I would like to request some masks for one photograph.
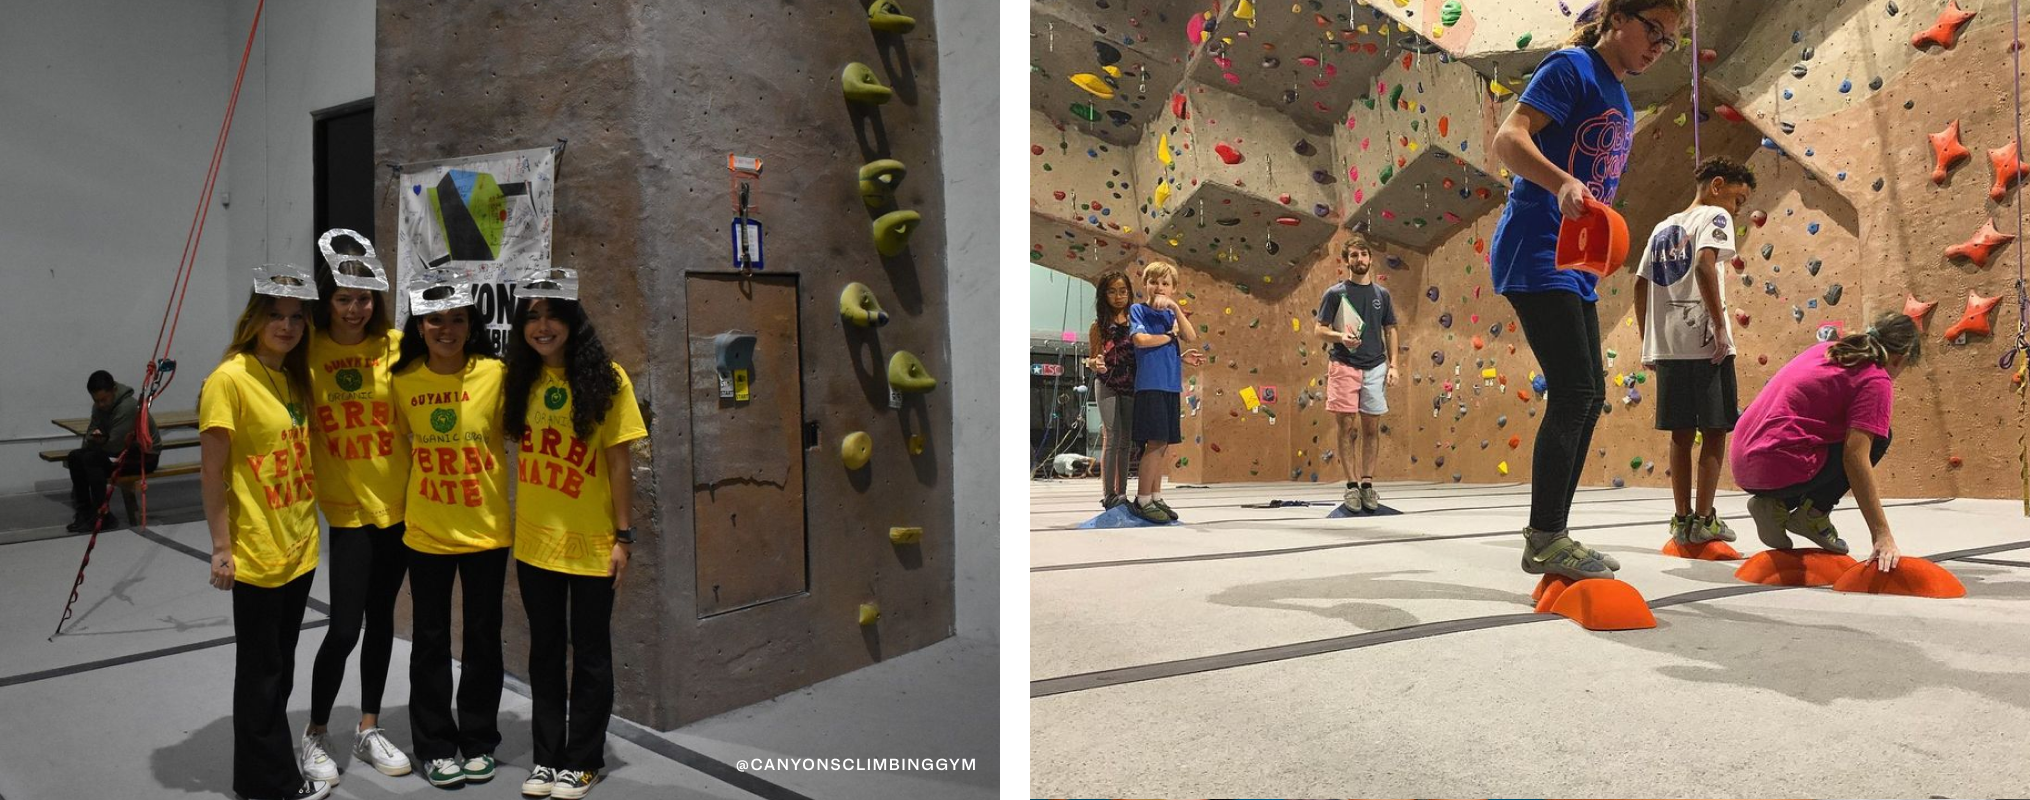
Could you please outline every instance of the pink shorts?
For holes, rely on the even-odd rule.
[[[1332,360],[1329,365],[1327,383],[1327,411],[1337,414],[1361,413],[1375,415],[1385,414],[1387,410],[1385,390],[1386,385],[1387,365],[1383,364],[1368,370],[1360,370]]]

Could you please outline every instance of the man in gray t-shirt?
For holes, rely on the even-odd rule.
[[[1324,292],[1313,332],[1328,345],[1327,408],[1338,420],[1338,451],[1346,476],[1345,506],[1352,511],[1375,511],[1381,505],[1372,484],[1372,469],[1378,458],[1380,417],[1387,412],[1386,387],[1396,384],[1395,364],[1397,319],[1389,291],[1373,284],[1373,251],[1363,236],[1354,233],[1340,249],[1345,279]]]

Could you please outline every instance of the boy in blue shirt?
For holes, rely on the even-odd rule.
[[[1202,365],[1204,358],[1196,349],[1181,353],[1179,342],[1195,341],[1196,334],[1183,307],[1172,297],[1176,289],[1177,271],[1172,264],[1157,262],[1144,267],[1142,275],[1148,302],[1135,304],[1129,312],[1136,364],[1133,440],[1145,444],[1139,468],[1137,494],[1129,509],[1136,517],[1159,524],[1179,521],[1174,511],[1163,502],[1160,494],[1163,480],[1169,468],[1168,447],[1181,442],[1180,403],[1182,362]]]

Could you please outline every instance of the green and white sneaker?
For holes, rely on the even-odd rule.
[[[532,769],[530,776],[522,784],[521,792],[524,796],[533,797],[546,797],[551,796],[555,787],[557,772],[548,766],[537,766]]]
[[[467,758],[461,767],[466,780],[473,783],[482,783],[491,780],[494,776],[496,763],[494,757],[489,754],[484,754]]]
[[[1613,578],[1615,569],[1607,565],[1603,555],[1586,547],[1562,532],[1550,540],[1539,542],[1538,532],[1526,528],[1522,569],[1529,574],[1553,574],[1577,580],[1596,578]]]
[[[1674,514],[1669,523],[1669,533],[1672,540],[1681,545],[1696,543],[1691,537],[1694,526],[1694,516],[1689,514],[1679,515]]]
[[[466,781],[467,777],[458,760],[450,758],[430,760],[426,765],[424,773],[425,779],[434,786],[443,787],[457,785]]]
[[[551,797],[572,800],[583,797],[600,778],[596,772],[563,770],[559,774]]]

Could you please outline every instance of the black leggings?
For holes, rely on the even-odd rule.
[[[389,527],[330,528],[330,555],[327,563],[331,600],[331,623],[313,662],[310,723],[320,727],[328,724],[331,711],[343,679],[344,668],[365,627],[365,641],[360,660],[360,713],[379,715],[391,655],[394,607],[407,571],[409,552],[403,543],[405,524],[398,522]]]
[[[1812,478],[1789,487],[1767,491],[1757,491],[1752,494],[1779,498],[1789,510],[1795,510],[1807,499],[1812,500],[1814,509],[1829,513],[1850,490],[1851,486],[1843,461],[1845,443],[1829,445],[1825,463]],[[1875,438],[1870,451],[1870,464],[1879,464],[1891,442],[1891,434]]]
[[[1529,528],[1548,533],[1566,530],[1571,507],[1605,397],[1604,365],[1601,352],[1601,335],[1596,304],[1568,291],[1506,294],[1518,317],[1520,326],[1545,376],[1548,391],[1547,406],[1534,445],[1532,467],[1532,498]]]

